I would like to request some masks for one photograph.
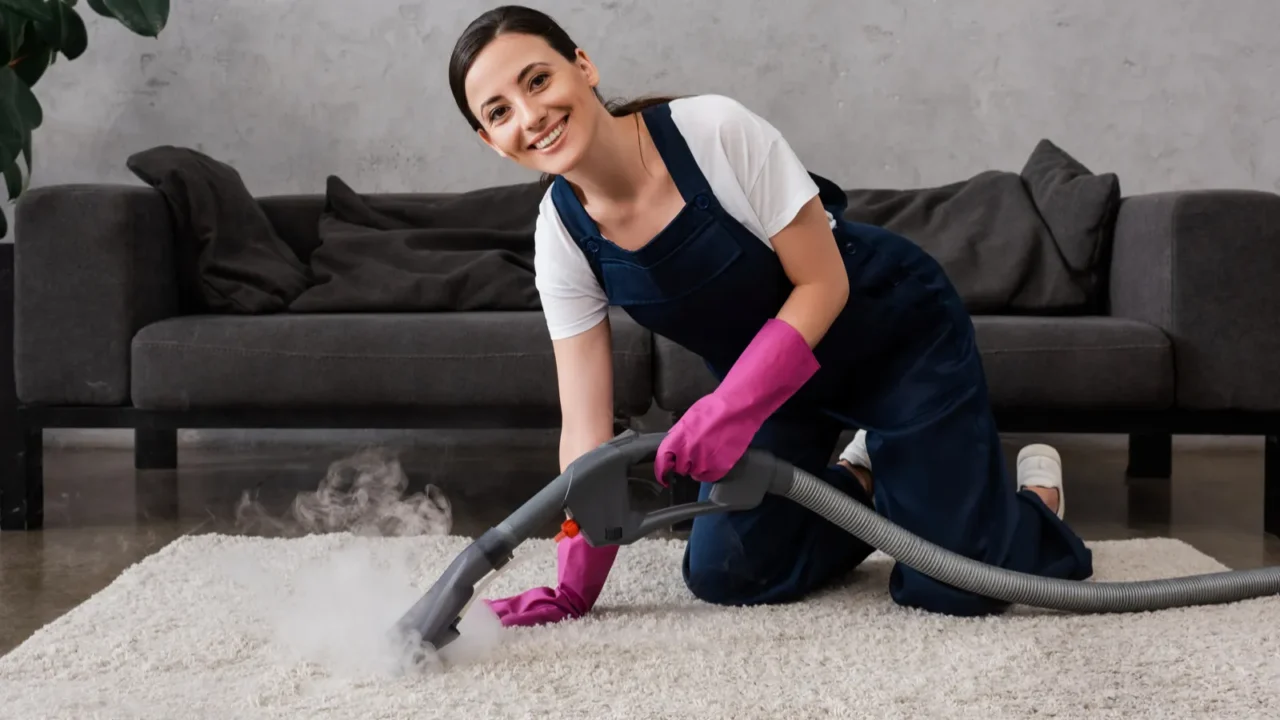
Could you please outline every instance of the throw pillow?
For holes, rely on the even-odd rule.
[[[1095,309],[1100,309],[1107,270],[1121,198],[1119,178],[1113,173],[1095,174],[1069,154],[1048,139],[1042,139],[1034,149],[1021,172],[1021,176],[1067,264],[1090,287]]]
[[[311,284],[308,268],[282,240],[234,168],[193,149],[165,145],[136,153],[127,159],[127,168],[163,195],[175,221],[179,278],[182,282],[184,312],[207,312],[231,314],[260,314],[285,312],[289,304]]]
[[[540,310],[540,302],[534,282],[533,235],[542,190],[534,184],[495,187],[462,193],[360,195],[337,177],[327,179],[326,206],[319,223],[320,245],[309,256],[315,284],[291,303],[291,312],[419,312]]]

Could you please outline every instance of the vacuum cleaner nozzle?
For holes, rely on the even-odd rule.
[[[487,531],[458,555],[435,584],[405,614],[397,623],[393,631],[401,641],[426,646],[437,652],[459,637],[458,625],[463,611],[471,601],[477,583],[491,572],[499,569],[509,561],[515,544],[495,528]]]

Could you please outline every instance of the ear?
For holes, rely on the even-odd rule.
[[[598,70],[594,64],[587,55],[585,51],[581,49],[577,49],[575,54],[576,56],[575,64],[582,73],[589,86],[593,87],[597,87],[599,83],[599,75]]]
[[[484,129],[478,129],[477,133],[483,142],[487,145],[503,158],[507,158],[508,156],[505,152],[499,148],[492,142],[491,137]]]

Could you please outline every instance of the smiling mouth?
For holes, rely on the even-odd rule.
[[[567,125],[568,115],[562,121],[545,136],[528,147],[531,149],[540,151],[545,150],[555,145],[563,134]]]

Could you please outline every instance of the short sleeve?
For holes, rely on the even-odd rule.
[[[695,109],[708,121],[714,122],[725,157],[766,235],[772,237],[787,226],[806,203],[819,194],[818,186],[783,135],[769,122],[734,99],[717,95],[710,95],[697,98],[703,105]]]
[[[744,188],[766,234],[771,238],[786,227],[797,215],[803,206],[819,194],[819,188],[784,138],[780,135],[770,143],[761,167],[754,180]]]
[[[594,327],[608,315],[608,300],[585,257],[562,223],[548,193],[542,203],[535,227],[535,284],[552,341],[578,335]]]

